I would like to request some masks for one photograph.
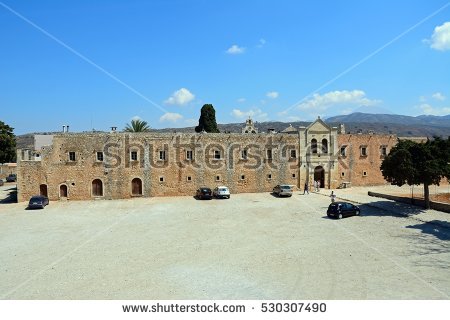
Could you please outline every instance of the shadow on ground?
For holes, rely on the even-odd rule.
[[[357,205],[360,207],[362,216],[388,216],[399,217],[412,216],[420,214],[426,212],[423,208],[410,205],[408,206],[394,202],[390,201],[376,201],[369,204],[365,204]]]
[[[8,192],[8,193],[5,198],[1,199],[0,200],[0,204],[15,203],[17,202],[17,188],[15,187],[7,189],[4,191]]]
[[[434,235],[433,236],[440,240],[449,241],[450,239],[450,223],[446,221],[434,220],[431,221],[426,223],[421,223],[414,225],[406,226],[406,228],[422,230],[420,231],[424,234]]]

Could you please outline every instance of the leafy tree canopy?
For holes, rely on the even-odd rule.
[[[447,139],[435,138],[424,143],[417,143],[410,141],[403,140],[398,143],[384,160],[380,168],[385,179],[395,185],[401,186],[405,184],[412,185],[424,184],[424,196],[427,208],[429,208],[429,185],[439,185],[441,179],[445,178],[450,179],[450,137]]]
[[[220,132],[217,125],[215,113],[215,110],[212,104],[205,104],[201,109],[201,114],[199,120],[199,125],[195,127],[195,131],[198,132],[202,132],[203,130],[209,133],[218,133]]]
[[[13,128],[1,121],[0,122],[0,163],[15,162],[16,158],[16,145],[15,136],[13,132],[14,128]]]

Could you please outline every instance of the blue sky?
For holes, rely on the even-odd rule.
[[[348,113],[355,111],[396,113],[409,115],[430,114],[441,115],[450,114],[450,4],[449,0],[415,1],[354,0],[340,1],[218,1],[161,0],[143,1],[22,1],[0,0],[0,119],[14,127],[16,133],[60,130],[62,125],[69,124],[73,131],[106,130],[111,126],[122,128],[133,118],[145,119],[154,128],[197,125],[200,107],[205,103],[213,103],[219,123],[242,122],[250,115],[257,121],[275,120],[287,122]]]

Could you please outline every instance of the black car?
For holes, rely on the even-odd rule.
[[[16,174],[11,174],[7,176],[6,179],[7,182],[16,182],[17,178]]]
[[[32,196],[29,202],[28,209],[44,209],[45,206],[49,204],[49,200],[47,197],[40,195],[35,195],[37,196]]]
[[[333,217],[339,219],[350,216],[355,215],[359,216],[360,214],[360,209],[359,207],[347,202],[334,202],[329,205],[327,212],[327,216],[329,217]]]
[[[212,191],[210,188],[206,187],[202,187],[198,189],[197,188],[196,195],[197,199],[212,199],[213,195]]]

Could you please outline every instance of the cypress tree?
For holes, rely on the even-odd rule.
[[[202,132],[203,130],[209,133],[218,133],[220,132],[217,126],[217,124],[215,114],[215,110],[212,104],[205,104],[201,109],[201,114],[199,120],[199,125],[195,127],[195,131],[198,132]]]

